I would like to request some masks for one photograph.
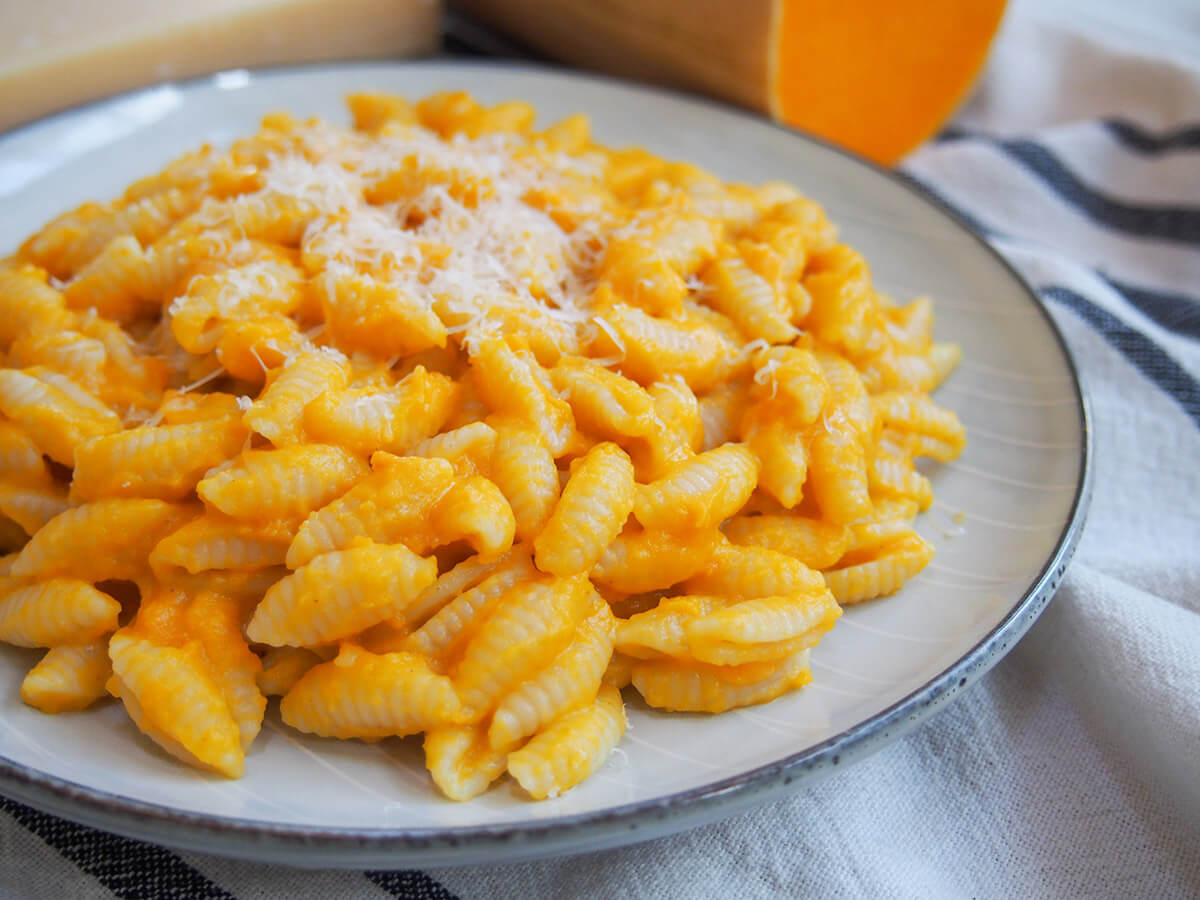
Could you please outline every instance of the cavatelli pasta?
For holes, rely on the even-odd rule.
[[[404,652],[373,654],[351,644],[344,644],[334,660],[316,666],[306,672],[282,699],[280,710],[285,723],[302,731],[328,737],[376,740],[386,737],[406,735],[463,722],[462,708],[450,679],[433,672],[420,656]]]
[[[274,450],[251,450],[244,453],[231,465],[209,473],[197,485],[197,494],[209,506],[231,517],[245,519],[294,519],[301,518],[337,499],[368,473],[367,466],[362,459],[336,446],[306,444],[289,446]]]
[[[583,781],[606,761],[628,726],[624,706],[618,690],[607,685],[602,685],[593,704],[565,713],[523,747],[508,755],[508,771],[533,798],[540,799],[557,796]]]
[[[51,648],[23,679],[20,692],[22,700],[27,704],[49,714],[77,711],[87,708],[107,694],[106,685],[112,673],[107,640],[101,639],[88,644],[78,645],[60,645]]]
[[[605,443],[591,449],[572,473],[544,529],[534,541],[535,560],[540,570],[564,576],[588,570],[597,562],[607,546],[620,531],[634,506],[635,498],[634,472],[628,455],[615,444]]]
[[[313,646],[332,643],[355,634],[380,622],[403,614],[405,607],[437,578],[436,560],[419,557],[402,545],[385,546],[366,543],[352,548],[322,555],[272,586],[255,611],[246,629],[250,640],[275,646]]]
[[[934,339],[932,301],[897,302],[875,291],[869,267],[813,202],[785,184],[737,185],[635,148],[614,151],[594,143],[584,116],[534,130],[534,109],[520,101],[487,106],[458,90],[415,101],[372,92],[349,97],[354,129],[273,113],[256,135],[186,154],[109,202],[87,202],[45,224],[0,264],[0,641],[47,650],[21,683],[21,699],[45,713],[79,710],[112,693],[145,736],[187,764],[237,778],[275,696],[285,725],[316,736],[375,741],[422,732],[431,781],[448,799],[469,800],[507,774],[537,800],[569,790],[601,766],[625,730],[624,687],[659,709],[709,713],[771,700],[810,681],[809,654],[849,605],[895,592],[933,556],[913,521],[932,501],[932,480],[913,460],[951,461],[966,447],[962,423],[928,395],[958,365],[961,349]]]

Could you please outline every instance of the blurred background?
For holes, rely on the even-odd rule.
[[[9,0],[0,6],[0,131],[99,97],[167,80],[185,79],[229,69],[350,59],[409,58],[441,54],[516,57],[553,62],[676,87],[744,106],[814,133],[890,165],[934,134],[978,91],[987,89],[988,57],[1019,54],[1036,70],[1037,43],[1023,32],[1036,25],[1042,35],[1057,24],[1079,37],[1090,32],[1144,54],[1193,58],[1200,54],[1200,4],[1185,0],[903,0],[589,0],[215,0],[201,4],[178,0],[47,0],[37,3]],[[1047,106],[1043,79],[1024,92],[1013,80],[1022,65],[1006,65],[1006,90],[1019,98],[1006,121],[1014,127],[1038,127],[1037,111]],[[1108,101],[1136,85],[1088,84],[1082,92]]]

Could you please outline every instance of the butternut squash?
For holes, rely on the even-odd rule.
[[[887,165],[894,162],[937,130],[961,103],[982,67],[1004,9],[1004,0],[553,0],[460,0],[458,5],[482,21],[555,58],[587,68],[705,93],[769,114],[779,121],[812,132]]]

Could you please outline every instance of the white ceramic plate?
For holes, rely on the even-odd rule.
[[[939,549],[935,561],[896,597],[850,609],[813,656],[813,685],[770,704],[711,717],[658,713],[631,700],[631,729],[609,763],[581,787],[549,803],[528,803],[507,783],[467,805],[443,801],[430,786],[414,739],[375,745],[306,738],[282,729],[274,711],[248,757],[245,779],[232,782],[177,765],[138,734],[116,704],[60,718],[43,716],[19,702],[18,684],[37,654],[5,648],[0,654],[0,787],[7,794],[63,816],[139,838],[205,851],[305,865],[379,866],[444,865],[598,849],[691,827],[778,795],[808,777],[854,761],[920,721],[995,663],[1030,626],[1058,583],[1081,524],[1087,496],[1088,419],[1074,367],[1047,312],[1008,266],[957,220],[895,176],[814,141],[724,107],[618,82],[526,67],[434,62],[231,73],[183,86],[165,86],[80,109],[0,137],[0,253],[6,253],[41,223],[86,199],[105,198],[203,141],[221,143],[254,130],[262,114],[275,108],[343,120],[343,94],[373,88],[415,96],[446,89],[467,89],[486,102],[520,98],[535,103],[545,123],[579,110],[591,116],[597,137],[607,144],[640,144],[664,156],[692,161],[729,180],[793,182],[824,205],[848,242],[866,254],[881,288],[901,298],[929,292],[936,300],[938,336],[962,343],[965,362],[938,396],[967,423],[971,443],[959,462],[929,468],[938,501],[918,527]]]

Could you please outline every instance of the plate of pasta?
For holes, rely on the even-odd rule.
[[[813,140],[721,106],[609,80],[517,66],[436,62],[237,72],[119,97],[0,136],[0,629],[0,787],[9,795],[81,822],[179,847],[303,865],[380,866],[457,864],[599,849],[687,828],[767,799],[871,751],[921,720],[997,662],[1047,604],[1072,551],[1087,503],[1088,415],[1073,364],[1050,316],[1010,267],[953,215],[894,175]]]

